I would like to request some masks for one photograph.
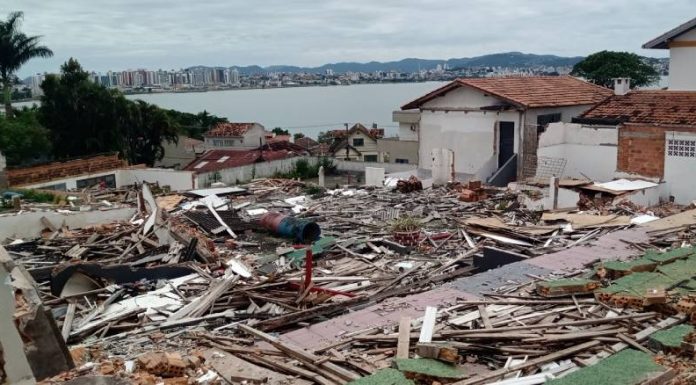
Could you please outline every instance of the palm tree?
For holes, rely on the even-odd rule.
[[[5,21],[0,21],[0,82],[3,86],[5,113],[8,118],[12,117],[11,96],[11,88],[16,72],[20,67],[31,59],[36,57],[49,58],[54,54],[49,48],[39,45],[40,36],[28,36],[19,30],[20,24],[23,17],[23,12],[11,12]]]

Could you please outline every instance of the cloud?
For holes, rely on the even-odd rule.
[[[256,0],[205,0],[196,2],[176,0],[128,0],[108,1],[82,0],[3,0],[0,6],[0,17],[15,9],[26,12],[23,29],[26,33],[44,35],[43,42],[55,51],[55,58],[33,60],[23,68],[22,74],[57,70],[59,65],[70,57],[77,57],[85,68],[99,71],[133,68],[179,68],[194,65],[262,65],[283,64],[311,66],[340,61],[396,60],[407,57],[434,58],[464,57],[506,51],[567,55],[585,55],[602,49],[625,50],[655,56],[665,56],[666,52],[640,50],[641,44],[685,21],[696,8],[691,0],[514,0]]]

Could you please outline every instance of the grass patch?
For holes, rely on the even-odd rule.
[[[682,324],[663,330],[659,331],[651,335],[650,339],[652,343],[655,343],[668,348],[681,348],[681,343],[686,335],[692,332],[695,328],[691,325],[686,324]]]
[[[626,349],[607,358],[602,360],[596,364],[571,373],[559,379],[555,379],[547,382],[546,385],[584,385],[588,384],[597,385],[629,385],[638,384],[651,377],[653,374],[665,371],[665,368],[657,364],[653,361],[651,356],[643,352],[630,349]]]
[[[403,373],[395,369],[387,368],[378,371],[371,375],[349,382],[348,385],[415,385],[413,381],[406,378]]]

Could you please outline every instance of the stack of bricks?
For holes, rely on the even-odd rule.
[[[76,176],[105,171],[119,169],[128,165],[126,161],[119,159],[117,154],[93,156],[89,158],[72,160],[63,162],[56,162],[24,168],[6,169],[6,176],[9,186],[19,186],[34,183],[39,183],[66,177]]]
[[[162,352],[151,352],[138,357],[138,366],[140,369],[152,374],[163,377],[182,377],[186,375],[187,366],[188,366],[180,354],[176,353]]]
[[[469,202],[475,202],[483,200],[487,198],[481,182],[477,180],[469,181],[467,188],[462,189],[459,198],[460,201]]]

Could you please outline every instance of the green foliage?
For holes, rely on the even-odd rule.
[[[325,176],[335,172],[336,166],[330,158],[323,157],[318,159],[317,163],[314,165],[310,165],[308,159],[298,159],[293,165],[293,169],[286,173],[280,173],[278,172],[274,174],[274,178],[283,178],[294,179],[298,178],[303,179],[317,178],[320,166],[324,167]]]
[[[604,50],[590,55],[575,65],[571,73],[572,75],[586,78],[596,84],[606,87],[613,87],[613,78],[621,78],[626,77],[631,79],[631,84],[634,88],[652,84],[659,80],[659,75],[657,71],[641,57],[633,53],[608,51]]]
[[[0,117],[0,151],[6,158],[8,165],[13,166],[22,165],[28,163],[37,158],[48,157],[51,150],[51,144],[49,138],[49,133],[38,121],[36,109],[26,109],[15,112],[15,118],[9,119]]]
[[[334,138],[330,131],[326,131],[328,132],[321,132],[318,134],[317,141],[320,143],[330,144],[333,143]]]
[[[42,84],[44,93],[39,113],[40,122],[50,130],[55,156],[59,158],[65,158],[117,151],[132,164],[142,163],[151,166],[164,156],[163,141],[176,142],[178,138],[176,123],[172,121],[166,111],[142,101],[128,101],[119,91],[107,89],[88,80],[88,75],[76,60],[72,58],[61,67],[61,76],[48,76]]]
[[[13,189],[9,190],[1,191],[0,196],[4,196],[5,192],[20,194],[23,200],[28,201],[39,203],[55,203],[61,200],[61,196],[44,190],[24,189]]]
[[[288,130],[284,130],[280,127],[276,127],[270,131],[276,135],[290,135],[289,131]]]
[[[298,132],[293,135],[293,139],[296,140],[300,139],[305,137],[306,136],[302,133]]]
[[[225,123],[229,121],[225,118],[209,114],[206,110],[197,114],[188,113],[174,110],[168,110],[166,111],[174,125],[176,126],[179,133],[189,137],[201,140],[203,139],[203,134],[211,128],[219,123]]]
[[[0,21],[0,82],[3,88],[5,112],[8,118],[12,118],[11,95],[11,88],[12,84],[15,79],[15,73],[27,62],[33,58],[40,57],[49,57],[53,55],[52,51],[46,47],[39,45],[40,36],[28,36],[20,31],[20,26],[23,16],[23,12],[11,12],[5,21]]]
[[[390,225],[391,229],[396,232],[407,232],[419,230],[421,226],[421,222],[416,218],[406,215],[407,216],[402,216],[392,221]]]

